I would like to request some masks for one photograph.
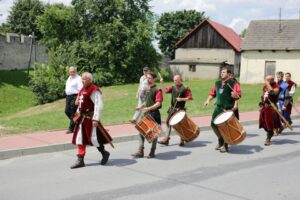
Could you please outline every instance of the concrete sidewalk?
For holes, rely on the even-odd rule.
[[[77,147],[71,144],[72,134],[65,134],[65,130],[56,130],[58,131],[39,132],[28,134],[24,134],[9,136],[4,136],[0,137],[0,160],[20,156],[42,153],[47,153],[51,152],[68,150]],[[123,142],[133,140],[137,140],[138,136],[138,132],[137,131],[132,124],[122,124],[118,125],[105,126],[106,129],[109,129],[109,132],[113,138],[113,143]],[[251,111],[249,112],[244,112],[240,113],[240,122],[244,125],[258,123],[259,111]],[[192,117],[191,118],[194,122],[199,125],[201,131],[209,130],[210,126],[211,115],[208,116]],[[292,114],[293,118],[300,117],[294,110]],[[164,131],[166,128],[165,122],[162,126]],[[296,108],[300,111],[300,105]],[[200,138],[201,136],[201,132],[200,133]]]

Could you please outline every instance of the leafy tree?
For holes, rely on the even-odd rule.
[[[185,35],[190,31],[203,20],[207,18],[206,16],[205,18],[204,12],[200,12],[193,10],[182,10],[184,11],[180,11],[164,13],[159,17],[156,27],[156,32],[160,50],[166,55],[173,59],[175,55],[174,45]]]
[[[246,34],[247,30],[248,29],[244,29],[240,34],[241,37],[244,38]]]
[[[37,25],[39,29],[43,36],[42,42],[48,46],[49,48],[53,48],[58,46],[68,41],[73,41],[77,39],[78,33],[78,21],[75,17],[75,11],[73,7],[62,5],[64,4],[54,4],[45,6],[45,10],[43,14],[37,17]]]
[[[42,14],[44,10],[44,6],[42,2],[38,0],[15,0],[9,15],[8,18],[8,23],[11,27],[11,31],[16,33],[28,35],[34,32],[38,39],[42,36],[41,35],[38,29],[37,30],[36,20],[38,16]]]

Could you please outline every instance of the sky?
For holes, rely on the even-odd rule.
[[[279,19],[279,10],[281,7],[281,19],[299,19],[300,11],[300,0],[151,0],[150,5],[153,12],[159,15],[165,12],[169,12],[186,9],[194,9],[198,11],[204,11],[206,16],[207,16],[212,20],[232,28],[238,34],[242,32],[248,25],[251,20],[268,19]],[[14,0],[0,0],[0,24],[5,22],[6,20]],[[46,3],[62,3],[69,5],[72,0],[41,0]]]

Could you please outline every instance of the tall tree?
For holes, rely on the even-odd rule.
[[[41,35],[39,30],[37,29],[36,20],[38,16],[42,14],[44,10],[44,6],[42,2],[38,0],[16,0],[13,5],[11,9],[10,13],[8,17],[8,23],[10,26],[12,31],[16,33],[28,35],[34,32],[39,39]]]
[[[195,10],[184,10],[182,11],[170,12],[164,13],[160,16],[156,25],[156,32],[157,36],[156,39],[158,39],[159,43],[159,47],[162,52],[166,55],[173,59],[175,55],[174,45],[175,45],[177,41],[185,35],[198,24],[203,20],[207,18],[206,16],[205,18],[204,12],[199,12]]]

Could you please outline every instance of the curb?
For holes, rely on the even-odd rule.
[[[24,156],[37,154],[44,153],[48,153],[64,151],[69,150],[76,149],[76,145],[74,145],[70,143],[63,143],[61,144],[49,145],[37,147],[29,148],[25,148],[8,150],[0,151],[0,160],[8,159],[11,158]],[[118,143],[131,141],[138,140],[138,135],[136,134],[134,135],[122,136],[113,138],[113,143]],[[244,126],[258,124],[258,120],[255,120],[251,121],[247,121],[239,122]],[[199,128],[202,131],[207,131],[211,130],[211,126],[204,126]],[[298,116],[293,116],[293,119],[300,119],[300,118],[299,114]],[[176,133],[172,132],[171,135],[176,135]]]

